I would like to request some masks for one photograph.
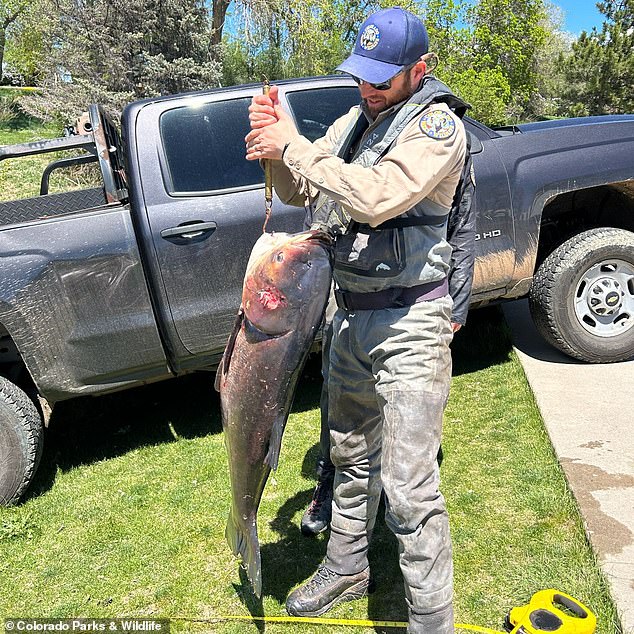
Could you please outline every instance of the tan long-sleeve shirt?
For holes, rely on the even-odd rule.
[[[273,161],[273,179],[277,195],[287,204],[304,205],[307,198],[313,200],[320,190],[342,205],[345,211],[356,221],[376,226],[409,210],[416,204],[426,198],[449,210],[465,159],[466,137],[462,122],[445,103],[433,103],[407,124],[388,152],[372,167],[345,163],[343,159],[333,155],[332,150],[348,126],[359,115],[356,107],[333,123],[324,137],[312,143],[303,137],[296,138],[288,145],[282,161]],[[383,118],[391,114],[394,109],[389,109],[378,116],[364,134],[365,139]]]

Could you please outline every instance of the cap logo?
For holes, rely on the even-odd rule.
[[[360,37],[360,44],[361,48],[367,51],[371,51],[379,44],[380,38],[380,32],[377,26],[372,24],[367,26],[366,27]]]

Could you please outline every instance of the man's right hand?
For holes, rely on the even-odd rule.
[[[275,123],[279,120],[275,108],[280,106],[278,94],[278,87],[273,84],[270,88],[269,95],[260,94],[253,97],[252,102],[249,108],[249,118],[252,131],[253,130],[259,129]]]

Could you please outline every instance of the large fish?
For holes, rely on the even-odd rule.
[[[265,233],[256,242],[248,263],[244,281],[241,308],[216,376],[216,389],[220,392],[222,419],[228,456],[232,493],[232,504],[225,535],[235,555],[239,554],[255,593],[259,598],[262,586],[260,552],[257,530],[257,512],[263,490],[271,469],[277,467],[283,431],[289,414],[297,381],[322,318],[329,294],[331,275],[331,243],[326,233],[314,231],[299,234]]]

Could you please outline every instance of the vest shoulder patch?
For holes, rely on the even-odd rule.
[[[455,133],[456,125],[451,115],[446,111],[439,109],[435,109],[422,115],[419,124],[421,131],[429,137],[438,140],[444,140],[450,138]]]

